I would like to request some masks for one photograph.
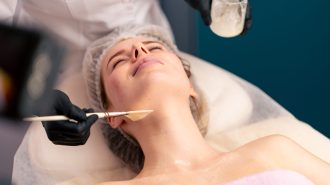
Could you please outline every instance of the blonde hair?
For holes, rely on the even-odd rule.
[[[196,123],[202,135],[205,136],[207,132],[208,122],[208,114],[207,105],[206,101],[202,92],[196,84],[193,76],[190,70],[190,63],[182,57],[179,57],[181,61],[187,76],[189,79],[198,95],[198,97],[191,96],[189,99],[190,101],[190,109]]]

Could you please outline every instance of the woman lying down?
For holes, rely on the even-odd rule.
[[[207,119],[204,114],[204,104],[202,96],[192,81],[189,66],[178,54],[175,46],[161,29],[154,26],[133,26],[121,28],[96,42],[88,49],[84,63],[84,73],[86,77],[89,94],[94,109],[98,111],[120,111],[150,109],[155,110],[143,119],[134,122],[125,117],[114,117],[107,121],[105,134],[108,138],[110,149],[138,174],[135,178],[125,181],[105,182],[101,185],[144,184],[142,185],[179,184],[202,185],[209,184],[215,185],[222,184],[282,184],[329,184],[330,165],[309,153],[290,139],[280,135],[273,135],[261,138],[247,144],[229,152],[219,152],[210,147],[203,138],[207,131]]]

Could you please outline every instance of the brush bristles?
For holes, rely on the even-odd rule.
[[[133,121],[137,121],[144,118],[145,117],[150,113],[154,111],[152,110],[141,110],[137,111],[128,111],[128,115],[125,116],[127,117]]]

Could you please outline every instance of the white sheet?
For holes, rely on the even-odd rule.
[[[272,134],[283,134],[299,143],[305,148],[326,161],[330,161],[330,141],[324,136],[307,125],[297,120],[284,109],[266,95],[246,82],[219,68],[209,64],[201,60],[190,56],[186,56],[192,64],[192,69],[199,86],[203,89],[209,104],[210,111],[210,129],[206,137],[207,141],[215,148],[222,151],[228,151],[260,137]],[[13,179],[18,185],[23,184],[37,184],[43,185],[60,183],[67,184],[93,184],[97,182],[128,179],[135,175],[119,161],[110,151],[107,146],[101,133],[100,124],[95,124],[92,128],[90,137],[85,145],[74,147],[53,145],[48,139],[41,123],[35,123],[29,130],[25,137],[23,142],[16,154],[15,158]],[[68,93],[72,101],[76,104],[82,107],[88,107],[88,103],[84,89],[85,89],[81,74],[72,75],[58,87]],[[268,110],[259,114],[258,110],[264,109]],[[262,103],[256,103],[261,97]],[[309,140],[304,139],[307,134],[309,136]]]

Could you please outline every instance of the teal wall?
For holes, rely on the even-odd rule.
[[[197,26],[198,34],[198,56],[222,67],[240,76],[258,86],[293,114],[299,119],[308,123],[325,135],[330,136],[330,61],[330,0],[305,1],[291,0],[262,1],[250,0],[253,10],[253,26],[246,36],[227,39],[218,37],[211,32],[209,28],[204,26],[198,15],[198,22]]]

